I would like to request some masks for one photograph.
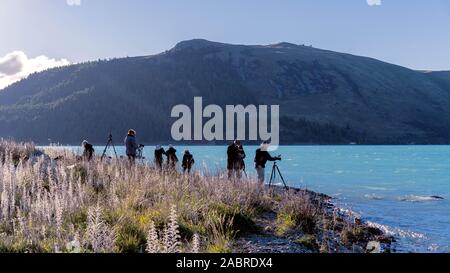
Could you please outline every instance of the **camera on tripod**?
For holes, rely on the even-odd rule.
[[[144,155],[143,157],[143,152],[145,145],[141,144],[140,143],[136,151],[137,153],[136,152],[136,157],[139,159],[145,159]]]
[[[277,164],[277,161],[281,161],[282,159],[281,155],[278,155],[273,162],[273,165],[269,182],[269,187],[271,187],[275,180],[277,175],[278,174],[283,184],[285,189],[288,190],[289,188],[286,183],[279,168]]]

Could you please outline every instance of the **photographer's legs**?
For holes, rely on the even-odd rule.
[[[240,180],[242,177],[242,173],[241,169],[237,166],[236,166],[234,171],[235,173],[236,179]]]
[[[136,155],[128,155],[128,157],[130,164],[134,165],[133,164],[135,163]]]
[[[259,166],[257,167],[256,168],[258,180],[259,183],[262,184],[264,183],[265,179],[265,168],[263,168]]]
[[[234,178],[234,170],[232,169],[228,169],[228,179],[230,179]]]

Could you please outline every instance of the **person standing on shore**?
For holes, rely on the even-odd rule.
[[[238,156],[238,152],[236,144],[236,141],[232,142],[227,148],[227,161],[228,179],[229,179],[233,178],[235,174],[235,164]]]
[[[236,140],[236,144],[235,142],[236,148],[236,152],[237,152],[235,165],[234,166],[236,174],[236,176],[239,180],[242,176],[242,172],[245,172],[245,163],[244,159],[246,158],[246,154],[244,150],[243,146],[239,140]]]
[[[126,149],[126,154],[131,164],[134,164],[136,159],[136,151],[139,147],[136,141],[136,131],[132,129],[130,129],[124,141]]]
[[[230,179],[235,178],[240,179],[242,175],[242,171],[245,171],[245,164],[244,160],[246,156],[243,146],[239,140],[235,140],[233,143],[228,146],[227,151],[227,162],[228,178]]]
[[[163,155],[166,155],[166,150],[165,152],[164,148],[159,145],[157,145],[155,149],[154,156],[155,156],[154,160],[156,167],[162,170],[163,164]]]
[[[195,162],[193,156],[189,151],[190,150],[185,150],[182,161],[183,173],[186,173],[187,170],[188,174],[190,174],[191,170],[192,167]]]
[[[276,157],[272,157],[267,150],[268,150],[269,144],[269,143],[265,141],[261,145],[256,151],[254,162],[255,162],[255,166],[259,183],[263,184],[265,180],[265,166],[268,160],[269,161],[274,161],[281,160],[280,156]]]
[[[166,151],[167,161],[168,168],[172,170],[175,170],[177,162],[179,161],[177,156],[176,155],[177,150],[171,145],[169,145],[169,149]]]
[[[84,148],[83,153],[83,159],[88,161],[92,161],[91,160],[93,156],[95,151],[92,144],[91,144],[86,140],[85,139],[82,143],[82,147]]]

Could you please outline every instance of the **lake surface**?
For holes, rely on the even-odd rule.
[[[282,154],[283,160],[278,164],[289,186],[301,187],[324,193],[334,197],[337,205],[343,208],[349,209],[361,215],[363,219],[398,237],[395,247],[397,252],[450,252],[450,146],[281,146],[273,155]],[[181,160],[183,150],[187,148],[194,154],[197,170],[207,169],[211,172],[222,171],[226,166],[226,146],[178,146],[178,155]],[[248,175],[256,176],[253,166],[253,156],[257,146],[245,146],[247,157],[246,162]],[[153,160],[153,147],[145,147],[144,154],[148,159]],[[265,177],[268,177],[272,164],[268,164]],[[117,147],[118,153],[124,155],[124,147]],[[97,153],[102,153],[104,147],[95,147]],[[429,198],[431,196],[442,196],[444,200]],[[80,147],[72,148],[81,151]]]

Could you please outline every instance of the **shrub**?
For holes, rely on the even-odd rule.
[[[144,230],[140,228],[140,226],[136,223],[135,223],[133,219],[125,218],[120,220],[120,223],[116,225],[117,237],[115,243],[116,251],[122,253],[140,253],[144,252],[146,241],[146,235]]]
[[[279,221],[278,221],[280,232],[285,233],[288,229],[297,228],[308,234],[312,234],[316,231],[319,217],[324,214],[323,209],[320,204],[315,204],[316,200],[312,200],[310,195],[305,193],[288,191],[279,203],[278,213]]]
[[[289,231],[297,227],[297,223],[294,215],[287,213],[279,213],[277,216],[276,227],[276,231],[279,236],[283,236],[284,235]]]
[[[224,215],[219,215],[216,211],[212,211],[209,215],[207,225],[209,241],[207,247],[207,251],[211,253],[230,253],[231,251],[232,239],[234,238],[236,231],[234,231],[232,227],[233,223],[233,219],[228,218]]]
[[[253,215],[243,214],[245,213],[240,211],[239,207],[235,207],[223,204],[212,204],[208,210],[213,211],[215,215],[221,215],[224,219],[224,223],[231,225],[231,229],[235,231],[240,233],[244,233],[255,232],[257,228],[252,218]]]
[[[303,246],[310,250],[315,251],[319,250],[320,248],[317,242],[316,236],[307,234],[301,237],[294,241],[294,242]]]

